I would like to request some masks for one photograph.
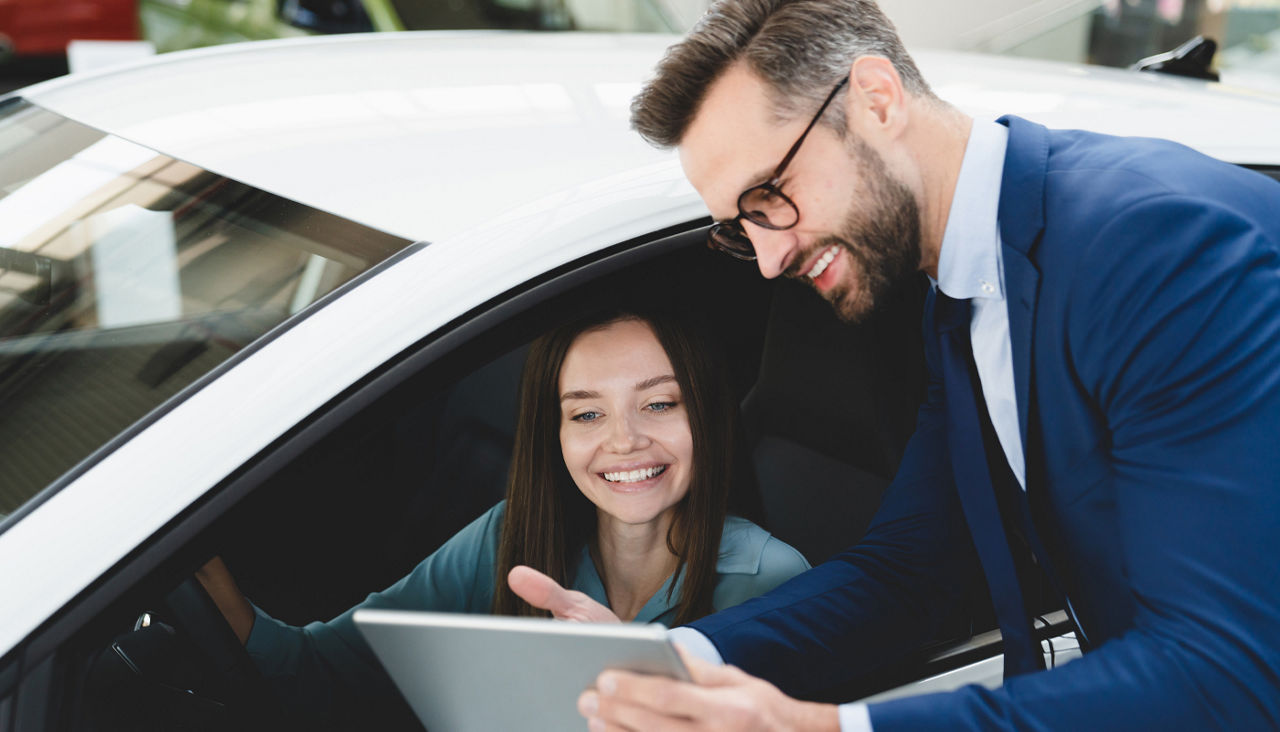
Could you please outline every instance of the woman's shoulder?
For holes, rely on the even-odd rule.
[[[751,521],[735,516],[727,516],[722,533],[719,558],[716,567],[717,573],[722,575],[733,574],[766,575],[785,579],[810,568],[809,563],[800,552]]]
[[[717,583],[713,596],[713,608],[722,610],[767,592],[810,567],[801,553],[752,522],[731,515],[725,520],[717,565]]]

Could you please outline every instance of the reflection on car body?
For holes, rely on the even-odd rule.
[[[5,186],[17,190],[0,200],[0,215],[6,222],[5,266],[0,273],[0,398],[6,405],[6,419],[0,423],[0,462],[6,465],[6,479],[0,489],[0,514],[12,514],[39,491],[178,392],[306,306],[406,246],[408,242],[258,190],[16,100],[4,107],[0,121],[21,145],[0,152],[12,161]],[[21,439],[31,435],[58,435],[58,439]],[[16,133],[39,130],[28,139]]]

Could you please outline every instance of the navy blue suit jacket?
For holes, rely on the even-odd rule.
[[[1062,668],[1012,678],[998,691],[976,687],[871,705],[875,732],[933,727],[956,729],[1252,729],[1280,727],[1280,423],[1280,185],[1261,175],[1221,163],[1169,142],[1046,129],[1018,118],[1004,118],[1010,132],[999,209],[1017,403],[1027,462],[1027,498],[1039,508],[1036,524],[1094,649]],[[695,623],[730,662],[794,692],[821,689],[905,653],[930,632],[938,614],[937,599],[955,588],[950,561],[965,541],[951,470],[936,335],[926,315],[925,340],[932,382],[902,466],[863,542],[767,595]]]

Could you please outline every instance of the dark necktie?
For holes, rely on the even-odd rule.
[[[969,330],[972,304],[967,300],[955,300],[936,290],[935,325],[939,339],[947,410],[947,436],[955,479],[965,516],[987,580],[1003,641],[1006,678],[1044,668],[1043,657],[1032,637],[1030,621],[996,497],[984,442],[976,393]]]

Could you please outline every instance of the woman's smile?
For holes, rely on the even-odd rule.
[[[616,470],[598,473],[605,481],[622,486],[637,486],[655,481],[658,477],[663,476],[669,465],[663,464],[645,468]]]

